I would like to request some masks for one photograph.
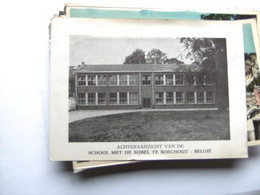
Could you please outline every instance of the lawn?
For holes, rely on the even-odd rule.
[[[139,112],[119,114],[89,118],[70,123],[69,126],[69,142],[118,142],[125,141],[123,142],[132,141],[185,141],[208,140],[226,140],[230,139],[229,124],[229,115],[228,111],[172,111],[150,111],[146,112]]]

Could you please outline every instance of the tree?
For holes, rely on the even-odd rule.
[[[166,60],[165,63],[168,64],[177,64],[184,65],[184,62],[179,60],[175,58],[170,58]]]
[[[187,57],[193,60],[195,65],[199,65],[200,66],[205,70],[213,70],[215,67],[215,60],[216,50],[219,48],[216,48],[216,40],[207,38],[180,38],[180,43],[183,44],[187,53],[186,52],[186,57]]]
[[[125,64],[145,64],[146,62],[145,56],[145,52],[144,51],[140,49],[137,49],[134,51],[129,55],[125,57],[124,65]]]
[[[220,109],[224,109],[228,107],[229,103],[228,102],[228,90],[227,67],[227,62],[226,43],[226,39],[222,38],[181,38],[180,43],[184,45],[187,53],[187,57],[191,57],[194,61],[194,65],[195,64],[201,67],[203,71],[210,75],[216,75],[217,88],[218,92],[217,94],[218,104]]]
[[[146,59],[146,63],[149,64],[165,64],[167,60],[167,54],[162,52],[161,50],[157,49],[153,49],[149,52],[148,53]]]

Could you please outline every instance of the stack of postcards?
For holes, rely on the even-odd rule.
[[[218,11],[209,13],[204,11],[132,9],[78,6],[67,4],[62,12],[51,20],[50,36],[51,62],[50,121],[50,159],[54,161],[73,161],[74,173],[85,169],[131,163],[149,160],[206,159],[248,158],[248,146],[260,145],[260,78],[259,65],[260,45],[259,40],[260,24],[259,20],[260,12],[226,11]]]

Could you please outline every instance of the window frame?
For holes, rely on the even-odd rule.
[[[138,84],[138,75],[136,74],[129,74],[129,85],[132,86],[137,86]]]
[[[149,74],[145,74],[143,75],[142,76],[142,86],[150,86],[151,84],[152,76]],[[144,81],[144,78],[151,78],[149,79],[145,79]]]
[[[98,93],[97,94],[97,101],[98,105],[106,105],[106,93],[104,92],[100,92]],[[98,97],[101,95],[105,95],[102,97]]]
[[[80,105],[86,105],[86,93],[78,93],[77,99],[77,103]],[[81,97],[82,94],[84,97]]]
[[[127,103],[127,92],[119,92],[119,104],[122,105],[126,105]],[[121,97],[121,95],[125,95],[125,97]]]
[[[132,105],[138,105],[138,93],[136,92],[129,92],[129,104]],[[135,98],[132,98],[133,96],[130,95],[137,95],[135,96],[133,97]]]
[[[186,93],[186,103],[189,104],[195,104],[195,92],[193,91],[189,91],[187,92]]]
[[[88,79],[87,83],[88,81],[88,86],[96,86],[97,85],[96,80],[96,75],[88,75]],[[93,78],[93,79],[92,80],[92,78]]]
[[[105,75],[98,75],[98,86],[106,86],[107,84],[107,76]]]
[[[166,94],[166,104],[174,104],[174,92],[165,92]],[[168,96],[171,94],[172,94],[172,97]],[[169,101],[170,100],[172,101]]]
[[[172,74],[166,74],[165,77],[165,85],[173,85],[174,83],[174,79],[173,81],[174,78]],[[170,78],[166,78],[170,76],[172,78],[168,79]],[[169,83],[169,81],[170,81],[170,82]]]
[[[87,93],[88,97],[88,101],[87,104],[90,105],[96,105],[96,93]],[[90,97],[91,95],[95,95],[92,97]],[[91,100],[91,101],[90,102],[90,100]]]
[[[164,102],[164,92],[156,92],[155,95],[155,103],[158,104],[163,104]],[[162,97],[159,96],[162,94]],[[157,96],[158,94],[158,98]]]
[[[78,79],[77,77],[78,82],[78,86],[86,86],[86,75],[78,75]],[[83,78],[83,80],[80,80],[80,78]],[[82,85],[82,83],[83,83],[83,84]]]
[[[127,83],[128,78],[127,80],[127,74],[119,74],[119,86],[127,86],[127,85],[128,81]]]
[[[117,86],[117,75],[109,75],[109,82],[108,80],[109,86]],[[113,80],[110,79],[113,78]]]
[[[184,92],[175,92],[176,94],[176,101],[175,99],[176,103],[177,104],[184,104],[185,103],[184,100]],[[181,94],[181,97],[178,97],[178,94]],[[183,101],[180,101],[181,100]]]
[[[184,76],[179,74],[175,75],[175,85],[184,85]],[[180,77],[182,78],[179,78]],[[181,81],[181,82],[180,83],[180,81]]]
[[[117,98],[118,100],[117,96],[117,92],[110,92],[109,95],[109,104],[112,105],[117,105]],[[111,95],[115,95],[115,97],[111,97]],[[114,101],[111,101],[112,100]]]
[[[160,85],[164,85],[164,78],[163,74],[155,74],[154,77],[155,82],[154,80],[155,84],[155,85],[160,86]]]

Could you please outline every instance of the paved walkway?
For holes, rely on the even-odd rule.
[[[70,111],[69,114],[69,123],[79,120],[87,118],[91,118],[95,117],[108,115],[115,114],[127,113],[134,112],[138,112],[157,111],[194,111],[209,110],[207,111],[213,110],[217,110],[217,108],[204,108],[206,109],[200,108],[201,109],[195,108],[197,109],[135,109],[117,110],[80,110]]]

